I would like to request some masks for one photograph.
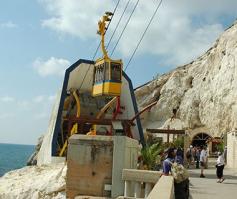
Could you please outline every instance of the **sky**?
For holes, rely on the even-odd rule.
[[[96,34],[98,21],[105,11],[113,11],[118,0],[2,0],[0,8],[0,143],[36,144],[38,137],[46,132],[54,100],[62,85],[65,69],[79,59],[92,59],[100,40],[99,36]],[[134,88],[152,79],[158,75],[167,72],[176,67],[190,62],[208,50],[225,29],[229,27],[237,18],[237,0],[164,0],[159,9],[141,44],[126,71],[132,80]],[[135,11],[116,48],[112,58],[117,59],[123,59],[125,67],[154,11],[160,0],[140,0]],[[108,48],[110,54],[137,0],[131,0]],[[106,42],[110,38],[128,0],[121,0],[106,35]],[[97,53],[97,58],[101,55]]]

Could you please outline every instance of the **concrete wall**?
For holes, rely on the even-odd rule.
[[[66,189],[67,197],[73,198],[77,195],[106,196],[111,196],[114,198],[124,194],[124,183],[122,179],[122,171],[124,168],[133,169],[137,168],[138,145],[138,141],[124,136],[97,136],[77,135],[73,135],[69,140],[69,144],[67,160],[68,165]]]
[[[48,164],[55,162],[60,162],[64,161],[65,158],[60,158],[54,157],[57,159],[53,160],[51,153],[52,149],[52,143],[53,135],[55,127],[56,120],[58,112],[59,105],[60,99],[60,93],[61,93],[60,91],[57,95],[52,111],[47,132],[44,136],[42,144],[38,154],[37,161],[37,165],[41,165]]]
[[[230,168],[237,168],[237,132],[233,131],[227,134],[227,166]]]
[[[99,136],[73,135],[69,140],[68,154],[67,159],[68,171],[67,169],[66,190],[67,198],[73,198],[78,195],[84,195],[109,197],[111,193],[109,189],[104,190],[106,186],[110,188],[112,183],[113,145],[113,141],[111,136]]]
[[[137,169],[138,151],[139,149],[137,140],[133,139],[123,136],[113,136],[114,147],[113,158],[113,164],[112,185],[112,190],[111,195],[113,198],[124,194],[124,182],[122,179],[122,173],[123,169]]]
[[[149,195],[148,195],[147,199],[174,199],[174,180],[172,176],[162,176],[156,184]]]

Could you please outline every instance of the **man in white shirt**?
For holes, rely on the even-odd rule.
[[[200,162],[201,167],[201,171],[200,178],[205,178],[205,175],[203,173],[207,160],[207,152],[206,148],[207,150],[206,146],[201,146]]]

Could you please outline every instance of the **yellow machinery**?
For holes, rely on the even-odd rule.
[[[103,54],[103,58],[97,59],[94,67],[93,84],[92,95],[95,96],[120,96],[121,92],[122,78],[122,60],[114,60],[110,59],[105,48],[104,39],[106,27],[106,23],[111,20],[110,18],[113,14],[109,12],[105,12],[107,13],[103,16],[102,20],[99,21],[98,25],[99,27],[98,34],[101,35],[101,46]]]
[[[81,114],[80,103],[80,101],[77,93],[75,89],[74,91],[71,91],[74,98],[75,98],[76,102],[77,111],[76,116],[77,117],[79,118]],[[63,156],[67,148],[68,144],[68,140],[66,138],[66,140],[63,145],[64,146],[60,149],[59,156],[61,157]],[[78,125],[79,124],[75,123],[72,128],[70,132],[70,136],[77,133],[78,131]],[[63,139],[63,134],[62,137]]]
[[[111,20],[110,17],[114,14],[107,11],[98,24],[99,28],[98,32],[101,36],[101,45],[103,54],[103,58],[97,59],[95,64],[93,76],[93,81],[92,96],[108,96],[113,97],[100,111],[97,115],[96,119],[100,119],[106,110],[116,102],[119,104],[119,105],[116,105],[120,107],[120,99],[122,81],[122,60],[114,60],[110,59],[105,48],[104,39],[105,32],[106,28],[106,23]],[[63,142],[62,146],[59,150],[59,156],[64,156],[68,145],[68,137],[74,134],[78,133],[78,123],[74,123],[70,131],[67,136],[69,136],[64,140],[65,134],[61,135]],[[74,98],[76,102],[77,111],[76,118],[80,118],[81,114],[81,109],[80,104],[79,97],[75,89],[70,92]],[[95,123],[87,134],[88,135],[96,135],[96,126]],[[66,106],[69,102],[68,103],[65,99],[65,104]],[[121,109],[116,108],[117,112]],[[114,116],[114,120],[115,118],[117,116]]]

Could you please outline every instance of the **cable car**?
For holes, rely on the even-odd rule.
[[[100,59],[98,61],[97,59],[94,69],[94,73],[93,92],[93,96],[101,96],[105,95],[110,96],[120,96],[121,92],[121,88],[122,80],[121,82],[122,76],[122,61],[120,60]]]
[[[93,81],[92,95],[95,96],[120,96],[121,92],[122,78],[122,60],[114,60],[110,59],[105,48],[104,43],[104,38],[106,27],[106,22],[111,21],[110,16],[114,15],[110,12],[106,12],[106,15],[103,16],[102,20],[100,20],[98,24],[99,28],[98,32],[101,36],[101,46],[104,57],[96,60],[94,68]]]

